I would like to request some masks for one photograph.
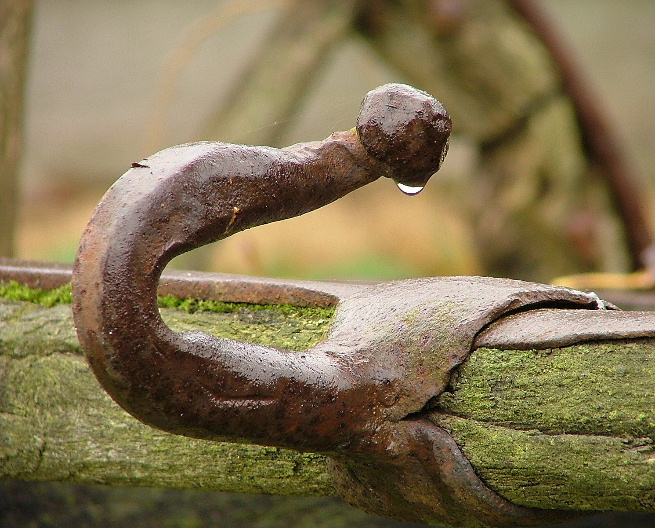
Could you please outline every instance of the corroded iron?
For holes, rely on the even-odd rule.
[[[197,271],[167,270],[160,277],[158,295],[171,295],[178,298],[184,298],[258,304],[286,304],[302,307],[335,307],[340,298],[360,290],[362,285],[355,282],[322,282],[303,280],[266,278],[223,273],[212,273]],[[64,263],[53,262],[31,261],[0,257],[0,282],[14,281],[29,287],[47,290],[57,288],[71,282],[72,274],[72,266]]]
[[[318,351],[305,355],[220,339],[200,333],[176,334],[160,320],[155,294],[162,268],[176,255],[255,225],[295,216],[316,208],[384,175],[402,184],[415,185],[415,172],[427,178],[425,160],[414,155],[422,150],[431,153],[432,171],[438,170],[445,151],[452,123],[442,105],[426,94],[403,85],[387,85],[370,93],[364,101],[356,130],[334,134],[326,140],[279,149],[198,142],[167,149],[137,163],[114,184],[95,211],[82,238],[74,268],[73,287],[75,320],[79,336],[96,376],[118,403],[143,421],[172,432],[211,439],[231,437],[277,445],[330,449],[349,444],[358,425],[357,407],[368,404],[365,389],[351,379],[333,353]],[[342,423],[311,419],[311,424],[300,425],[306,418],[304,398],[328,415],[334,411]],[[385,153],[375,147],[386,142],[408,151],[380,160]],[[374,149],[372,156],[360,140],[360,130]],[[349,409],[349,404],[358,400],[359,404]]]
[[[428,413],[449,382],[451,374],[469,355],[480,332],[505,316],[535,309],[605,309],[597,296],[568,289],[508,280],[465,277],[422,279],[334,289],[324,293],[340,300],[329,337],[308,351],[298,352],[224,339],[200,332],[175,333],[164,324],[157,309],[156,295],[162,269],[176,255],[256,225],[303,214],[383,176],[410,187],[422,187],[444,159],[451,123],[441,104],[424,93],[403,85],[385,85],[366,96],[355,130],[334,134],[324,141],[278,149],[210,143],[189,144],[167,149],[135,164],[110,189],[94,213],[81,240],[73,275],[74,316],[80,341],[98,380],[119,404],[138,419],[172,433],[211,440],[237,440],[329,454],[336,488],[345,499],[369,512],[402,519],[460,526],[511,526],[538,524],[562,514],[515,506],[484,485],[452,438],[429,420]],[[251,281],[239,292],[242,296],[258,281]],[[211,283],[192,287],[211,291]]]

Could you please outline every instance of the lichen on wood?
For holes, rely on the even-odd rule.
[[[260,446],[203,441],[167,434],[140,423],[117,406],[97,383],[84,358],[75,334],[70,305],[60,303],[50,307],[31,302],[3,300],[0,304],[0,458],[0,479],[45,480],[262,493],[313,495],[331,495],[331,487],[323,456]],[[174,330],[199,329],[223,336],[260,341],[289,348],[303,349],[320,339],[329,320],[323,310],[274,308],[251,310],[243,306],[231,312],[198,312],[191,314],[181,309],[163,308],[162,315]]]
[[[450,392],[442,394],[433,419],[450,432],[485,480],[502,495],[519,504],[547,508],[561,508],[567,504],[575,504],[578,509],[626,511],[653,511],[655,507],[655,445],[655,396],[652,390],[655,343],[652,339],[583,344],[555,349],[518,351],[512,350],[478,349],[460,369]]]
[[[532,351],[476,349],[458,372],[449,391],[437,400],[430,419],[450,432],[488,485],[515,503],[549,509],[655,511],[652,429],[653,341],[637,340],[628,342],[590,343],[563,348]],[[324,455],[242,444],[207,442],[171,435],[143,425],[119,408],[102,390],[86,364],[73,327],[70,305],[62,303],[49,307],[31,302],[0,300],[0,480],[42,480],[291,495],[329,495],[333,493]],[[301,309],[294,313],[291,308],[237,306],[233,311],[189,313],[179,308],[161,308],[164,319],[176,330],[192,329],[289,348],[305,348],[322,339],[330,324],[329,313]]]
[[[439,407],[446,413],[465,416],[484,422],[520,430],[531,428],[549,434],[602,434],[620,437],[655,437],[655,394],[652,389],[655,341],[645,340],[596,342],[554,349],[518,351],[512,350],[478,349],[461,368],[453,384],[453,392],[442,394]]]
[[[516,504],[549,509],[565,509],[595,511],[634,511],[655,512],[655,472],[653,468],[652,439],[607,436],[601,433],[596,435],[548,434],[535,429],[521,430],[448,415],[434,415],[434,421],[450,433],[473,464],[479,474],[495,491]]]

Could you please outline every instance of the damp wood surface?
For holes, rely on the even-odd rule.
[[[430,417],[451,433],[488,485],[515,503],[542,508],[597,510],[655,511],[655,475],[652,439],[655,426],[653,415],[653,341],[595,343],[538,351],[476,350],[455,378],[452,391],[441,396]],[[329,495],[333,493],[324,455],[242,444],[206,442],[167,434],[143,425],[120,409],[103,391],[88,368],[75,336],[70,305],[61,302],[49,307],[30,302],[0,299],[0,478],[7,480],[38,480],[290,495]],[[299,350],[323,339],[331,318],[323,311],[258,306],[251,310],[243,306],[227,313],[161,308],[164,319],[175,330],[197,330]]]
[[[0,468],[0,478],[6,480],[70,481],[87,483],[291,495],[330,495],[331,487],[323,456],[252,445],[201,441],[168,434],[144,425],[119,408],[99,385],[88,367],[73,327],[71,304],[59,304],[49,307],[33,303],[0,299]],[[263,341],[276,346],[299,349],[306,348],[321,338],[328,321],[320,310],[267,308],[223,313],[200,311],[192,313],[176,308],[162,308],[162,316],[174,330],[202,330],[228,337]]]
[[[483,478],[499,493],[518,504],[548,508],[561,508],[566,504],[576,504],[577,508],[632,511],[655,511],[655,453],[653,441],[655,433],[655,395],[652,390],[655,367],[655,343],[652,339],[587,343],[561,348],[522,351],[510,350],[477,349],[460,369],[453,384],[453,392],[444,393],[432,417],[435,422],[449,431]]]

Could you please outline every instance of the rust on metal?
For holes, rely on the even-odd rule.
[[[56,289],[70,282],[72,275],[72,268],[69,264],[50,262],[42,262],[21,260],[5,257],[0,257],[0,280],[5,282],[14,281],[32,288],[47,290]]]
[[[474,348],[482,347],[511,350],[521,350],[542,349],[569,346],[586,342],[624,339],[655,338],[655,311],[635,311],[629,312],[609,310],[605,311],[582,312],[578,310],[556,309],[540,309],[514,314],[500,319],[480,333],[476,338]]]
[[[73,311],[79,338],[98,381],[123,408],[144,422],[172,433],[211,440],[237,440],[325,453],[333,459],[331,469],[337,491],[351,503],[376,514],[409,520],[461,526],[515,526],[540,523],[563,515],[515,506],[483,483],[451,437],[427,418],[433,403],[448,385],[452,373],[469,355],[482,331],[507,316],[537,309],[604,310],[605,306],[595,295],[562,288],[509,280],[469,277],[419,279],[370,285],[332,285],[238,278],[213,284],[214,275],[174,273],[159,281],[165,266],[174,256],[250,227],[308,212],[384,175],[409,189],[422,187],[443,162],[452,123],[442,105],[428,95],[406,85],[383,85],[366,96],[355,130],[333,134],[327,140],[279,149],[199,142],[166,149],[133,166],[109,190],[94,213],[82,238],[73,271]],[[162,322],[157,306],[157,289],[184,288],[189,297],[228,295],[227,287],[241,300],[310,303],[339,302],[329,337],[308,351],[297,352],[219,338],[200,332],[175,333]]]
[[[82,238],[74,267],[73,283],[74,313],[79,339],[100,382],[120,405],[143,421],[172,432],[211,439],[231,437],[277,445],[328,449],[351,443],[358,422],[357,409],[347,406],[358,399],[349,393],[362,391],[351,374],[345,374],[335,355],[316,351],[307,355],[220,339],[201,333],[174,334],[160,319],[155,297],[160,275],[167,262],[181,253],[257,225],[302,214],[330,202],[384,175],[401,184],[415,185],[415,172],[427,177],[426,161],[415,153],[425,150],[437,171],[446,149],[451,123],[442,105],[425,93],[403,85],[387,85],[371,92],[363,103],[356,129],[331,135],[327,140],[280,149],[211,143],[186,144],[161,151],[125,173],[107,193],[93,215]],[[343,424],[313,419],[311,424],[300,425],[307,416],[302,401],[311,392],[313,405],[329,414],[332,408]],[[377,146],[390,143],[400,150],[389,158]],[[373,150],[372,156],[359,139],[362,134]]]
[[[609,311],[581,312],[577,310],[553,309],[523,312],[498,319],[477,336],[473,348],[532,349],[567,346],[583,342],[611,339],[633,339],[643,337],[655,337],[655,292],[618,290],[598,293],[604,299],[610,299],[613,304],[632,311]],[[341,282],[333,281],[327,282],[261,277],[233,274],[184,270],[168,270],[161,275],[157,294],[191,299],[258,304],[286,304],[302,307],[335,307],[342,299],[376,283],[355,281]],[[0,257],[0,282],[16,281],[29,287],[50,290],[71,282],[72,265],[56,262],[32,261]]]
[[[171,295],[178,298],[185,298],[257,304],[287,304],[302,307],[333,307],[343,297],[360,290],[364,284],[356,282],[323,282],[303,280],[266,278],[252,276],[222,273],[212,273],[197,271],[167,270],[161,275],[158,287],[158,295]],[[72,265],[54,262],[31,261],[0,257],[0,281],[8,282],[12,280],[30,287],[47,290],[57,288],[71,282],[72,274]]]

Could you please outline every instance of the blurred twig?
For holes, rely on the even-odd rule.
[[[409,0],[370,0],[359,17],[359,30],[382,59],[404,75],[411,83],[439,97],[450,111],[456,131],[472,139],[481,157],[468,189],[453,198],[466,205],[475,224],[475,234],[488,274],[545,281],[555,276],[590,271],[625,271],[637,262],[650,241],[644,221],[640,221],[636,194],[630,190],[631,176],[620,163],[617,150],[601,143],[610,136],[598,125],[599,115],[590,113],[591,98],[584,107],[577,96],[585,88],[569,63],[534,24],[518,6],[526,7],[529,2],[490,1],[432,2],[430,11]],[[597,177],[598,168],[609,175],[605,180]]]
[[[624,272],[643,263],[644,251],[651,243],[631,177],[600,115],[592,98],[584,96],[586,86],[556,40],[547,34],[550,26],[536,17],[533,2],[502,0],[435,1],[428,4],[406,0],[289,0],[261,47],[208,120],[199,139],[279,146],[329,56],[353,35],[370,46],[383,64],[404,80],[439,97],[449,109],[458,134],[467,138],[476,165],[468,176],[450,189],[449,201],[458,204],[470,221],[486,274],[545,281],[557,276],[591,271]],[[262,5],[237,0],[197,23],[171,60],[161,87],[151,138],[160,135],[178,74],[201,42],[230,17]],[[184,262],[183,267],[203,268],[199,260]]]
[[[626,160],[613,128],[609,122],[611,118],[590,89],[579,64],[578,65],[539,4],[533,0],[511,0],[510,4],[530,25],[535,33],[547,47],[552,55],[559,71],[563,88],[573,103],[580,126],[583,143],[589,154],[591,164],[595,166],[610,188],[614,206],[624,222],[627,240],[631,255],[633,268],[638,269],[647,265],[648,254],[654,241],[644,214],[641,192],[633,171]]]
[[[243,141],[243,134],[248,133],[248,143],[278,146],[278,140],[292,121],[291,117],[297,110],[329,53],[351,28],[357,3],[353,0],[293,0],[269,35],[263,47],[238,80],[224,103],[209,120],[202,138],[234,142]]]
[[[269,9],[286,9],[289,2],[285,0],[232,0],[226,3],[220,2],[217,8],[198,20],[188,29],[180,45],[172,51],[162,74],[154,100],[152,114],[145,137],[144,146],[144,152],[153,152],[162,147],[162,142],[166,125],[166,117],[171,105],[172,99],[183,69],[189,63],[200,47],[208,38],[217,33],[234,19],[243,15]]]

